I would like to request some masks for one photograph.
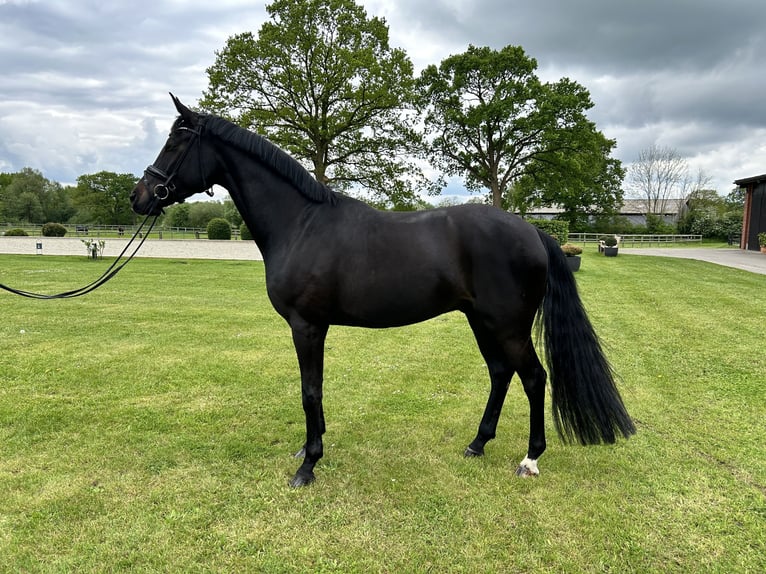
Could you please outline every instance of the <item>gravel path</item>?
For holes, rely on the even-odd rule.
[[[262,260],[262,256],[254,242],[237,240],[224,241],[218,240],[163,240],[147,239],[135,257],[196,259]],[[42,255],[79,255],[86,256],[86,249],[80,238],[24,237],[0,237],[0,254],[35,254],[37,242],[42,243]],[[115,257],[122,251],[129,240],[111,238],[106,240],[104,256]],[[137,243],[131,246],[131,253]]]
[[[208,240],[153,240],[146,240],[136,257],[198,259],[262,260],[262,256],[254,242],[237,240],[224,241]],[[628,255],[632,254],[695,259],[766,275],[766,255],[759,252],[736,249],[690,248],[632,248],[620,247],[620,254]],[[85,255],[85,247],[79,238],[0,237],[0,254],[35,254],[37,242],[42,243],[42,255]],[[110,257],[116,257],[126,245],[128,239],[106,239],[104,255]]]
[[[709,262],[724,266],[736,268],[760,274],[766,274],[766,255],[756,251],[747,251],[735,248],[716,249],[712,248],[628,248],[620,247],[619,254],[631,254],[670,257],[693,259]]]

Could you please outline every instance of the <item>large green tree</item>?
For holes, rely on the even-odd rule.
[[[429,140],[431,161],[448,175],[463,177],[470,191],[489,190],[493,205],[503,207],[504,200],[510,201],[514,210],[523,211],[544,202],[557,203],[569,211],[612,209],[618,196],[623,175],[619,161],[609,157],[615,142],[604,137],[587,118],[586,111],[593,106],[587,89],[566,78],[554,83],[542,83],[536,75],[537,62],[516,45],[497,50],[470,45],[466,52],[448,57],[439,66],[431,65],[424,70],[418,80],[419,106],[424,113],[425,132]]]
[[[389,47],[388,27],[383,19],[368,17],[363,7],[350,0],[276,0],[266,7],[271,18],[261,28],[256,37],[248,31],[231,37],[208,70],[209,86],[200,102],[201,108],[232,119],[240,125],[263,134],[307,164],[317,179],[345,191],[364,191],[395,205],[412,202],[415,190],[426,182],[411,155],[418,136],[407,113],[412,113],[413,65],[403,50]]]
[[[177,228],[186,228],[191,227],[189,222],[190,204],[185,202],[185,203],[174,204],[165,208],[165,215],[163,219],[163,224],[168,227]]]
[[[738,190],[733,191],[726,197],[721,197],[715,190],[699,188],[692,191],[685,201],[685,209],[682,216],[678,222],[678,229],[679,233],[699,234],[705,237],[714,237],[722,239],[740,235],[742,231],[744,200],[742,193]]]
[[[93,174],[80,175],[77,180],[77,184],[72,193],[72,200],[78,211],[77,216],[77,221],[109,225],[122,225],[134,223],[136,217],[131,208],[129,196],[134,187],[137,178],[131,174],[118,174],[113,172],[104,171]]]
[[[193,228],[205,228],[212,219],[224,218],[224,207],[223,203],[216,201],[199,201],[190,204],[189,215],[189,226]]]
[[[31,168],[25,168],[19,172],[11,174],[4,174],[0,181],[0,219],[13,222],[43,223],[48,222],[66,222],[74,212],[67,191],[61,184],[49,180],[40,172]]]

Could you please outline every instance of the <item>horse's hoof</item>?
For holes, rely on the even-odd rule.
[[[289,481],[289,486],[293,488],[298,488],[306,486],[314,482],[316,478],[313,472],[307,474],[299,472],[297,472],[293,478]]]
[[[474,457],[480,457],[484,455],[483,449],[481,450],[476,450],[468,446],[464,452],[464,456],[467,458]]]
[[[515,472],[516,476],[523,478],[535,477],[539,477],[539,471],[536,460],[525,458],[518,466]]]

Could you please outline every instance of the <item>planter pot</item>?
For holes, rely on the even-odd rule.
[[[766,254],[766,246],[761,246],[760,248],[760,252]]]
[[[604,249],[604,255],[608,257],[616,257],[618,254],[618,247],[613,247],[605,246]]]
[[[576,255],[572,256],[567,256],[566,258],[569,268],[572,272],[576,272],[580,269],[581,261],[581,257]]]

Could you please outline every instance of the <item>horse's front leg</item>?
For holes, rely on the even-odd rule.
[[[304,447],[304,460],[289,484],[293,487],[305,486],[315,480],[313,469],[316,464],[323,455],[322,436],[325,430],[322,402],[323,365],[324,345],[328,327],[309,324],[302,321],[296,324],[291,324],[293,340],[299,363],[301,376],[302,402],[306,420],[306,441]]]

